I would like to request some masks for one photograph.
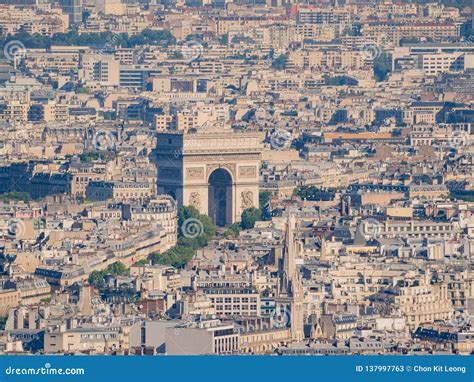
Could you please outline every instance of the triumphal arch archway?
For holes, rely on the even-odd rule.
[[[158,134],[157,142],[158,192],[172,195],[177,200],[179,205],[191,205],[197,208],[201,213],[209,215],[217,226],[225,226],[240,220],[242,210],[253,207],[258,207],[259,194],[259,173],[262,147],[260,134],[251,132],[235,132],[230,129],[206,129],[202,131],[186,132],[181,131],[163,132]]]

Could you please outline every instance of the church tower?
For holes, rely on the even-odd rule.
[[[295,236],[296,220],[294,216],[290,212],[286,226],[285,241],[283,255],[280,261],[279,268],[279,276],[277,288],[276,308],[277,312],[284,310],[289,319],[292,340],[296,341],[300,341],[304,339],[303,319],[303,296],[301,278],[299,272],[296,270],[295,257],[299,250],[299,244]]]

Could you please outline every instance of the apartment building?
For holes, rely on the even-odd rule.
[[[352,13],[348,10],[335,8],[330,9],[314,8],[299,8],[297,15],[297,23],[302,24],[350,24],[352,17],[351,18]]]
[[[468,309],[470,299],[474,299],[474,272],[470,269],[464,269],[461,267],[453,267],[454,269],[449,270],[446,272],[440,272],[440,278],[447,284],[448,294],[454,307],[455,308],[461,310]]]
[[[112,199],[117,200],[121,200],[142,199],[153,196],[153,193],[149,183],[143,182],[122,182],[114,181],[116,182],[104,181],[89,181],[86,187],[86,197],[91,200],[95,201]]]
[[[7,311],[11,308],[18,306],[21,300],[20,295],[20,291],[15,289],[9,289],[11,288],[6,289],[2,288],[1,290],[0,288],[0,315],[4,315],[9,312]]]
[[[260,316],[260,295],[256,289],[246,280],[239,278],[234,278],[228,275],[224,277],[197,278],[194,285],[197,290],[202,290],[206,296],[210,299],[212,305],[218,315],[231,316],[240,316],[245,315]]]
[[[120,77],[120,63],[113,55],[99,54],[85,54],[82,56],[81,63],[80,78],[86,82],[95,82],[101,86],[118,86]]]
[[[70,192],[72,195],[84,197],[86,196],[87,187],[91,181],[105,181],[105,169],[86,163],[78,163],[70,166],[69,173],[70,171]]]
[[[84,328],[65,329],[60,331],[46,332],[44,335],[44,352],[47,354],[59,354],[79,352],[85,352],[91,354],[103,354],[111,351],[120,349],[123,341],[120,327],[100,328],[96,327]]]
[[[134,89],[139,90],[147,90],[147,85],[153,76],[161,74],[161,69],[153,68],[147,66],[139,65],[120,65],[119,78],[119,85],[122,87]]]
[[[177,215],[177,206],[175,200],[168,196],[160,196],[144,204],[123,204],[122,209],[122,215],[124,220],[139,221],[159,221],[167,233],[167,240],[172,243],[177,242],[177,232],[178,228]]]
[[[332,300],[337,304],[347,304],[360,303],[364,301],[371,295],[378,292],[388,285],[396,285],[397,282],[404,279],[405,275],[403,271],[389,268],[385,269],[377,269],[369,264],[364,264],[364,266],[354,266],[352,269],[350,266],[340,267],[329,272],[329,278],[331,281],[331,286]]]
[[[124,231],[111,230],[108,237],[105,241],[106,247],[113,253],[115,257],[126,265],[130,265],[137,261],[144,259],[151,253],[162,253],[176,245],[176,230],[171,235],[165,230],[159,220],[153,224],[142,224],[134,226]]]
[[[24,59],[25,65],[31,70],[37,70],[56,71],[61,74],[66,74],[73,70],[78,70],[80,54],[77,52],[65,52],[57,51],[59,52],[43,49],[28,49],[28,54]]]
[[[28,110],[28,121],[35,122],[49,122],[68,123],[70,120],[70,106],[67,104],[54,101],[50,101],[42,103],[34,103],[32,102]]]
[[[403,237],[423,239],[426,238],[450,238],[462,232],[462,230],[456,222],[439,222],[419,220],[411,220],[407,221],[387,221],[380,226],[380,236],[388,238],[393,238],[403,236]]]
[[[433,76],[449,72],[460,72],[474,67],[474,54],[467,55],[464,53],[457,52],[457,53],[430,54],[421,55],[419,62],[419,67],[423,70],[425,74]]]
[[[424,322],[432,322],[436,320],[442,320],[447,321],[453,316],[453,307],[447,292],[447,285],[443,283],[430,284],[426,281],[420,281],[419,283],[413,282],[410,286],[410,283],[406,283],[399,288],[399,294],[395,299],[395,304],[399,306],[401,314],[407,318],[407,323],[412,329]]]
[[[457,39],[460,34],[459,26],[452,22],[417,22],[407,23],[396,21],[379,21],[375,22],[370,22],[363,26],[363,34],[369,37],[376,38],[381,35],[383,35],[396,46],[399,45],[400,39],[430,39],[436,42],[441,42],[450,39]]]
[[[80,282],[86,280],[88,276],[85,272],[83,267],[77,265],[69,264],[59,267],[55,267],[41,266],[36,268],[35,273],[36,277],[45,279],[54,289],[60,289],[73,284],[76,282]]]
[[[407,324],[411,330],[415,329],[421,324],[438,320],[446,321],[450,320],[454,312],[452,303],[448,295],[448,289],[447,284],[440,282],[433,283],[426,277],[419,277],[421,278],[403,280],[399,281],[395,288],[389,288],[375,295],[371,299],[376,303],[386,304],[384,308],[377,304],[386,315],[389,312],[396,312],[407,318]]]
[[[0,121],[13,122],[26,122],[28,119],[28,105],[23,102],[19,100],[5,100],[4,102],[0,101]]]

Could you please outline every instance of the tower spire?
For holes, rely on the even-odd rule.
[[[296,219],[294,215],[289,212],[286,227],[284,248],[282,260],[280,264],[279,275],[279,282],[278,295],[276,299],[277,308],[286,310],[290,317],[291,336],[293,340],[300,341],[304,338],[303,323],[303,297],[301,281],[299,274],[296,270],[296,264],[295,260],[298,249],[298,244],[295,233],[296,223]]]

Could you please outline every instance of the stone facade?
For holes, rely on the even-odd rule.
[[[202,214],[207,214],[216,221],[220,208],[225,208],[225,225],[238,221],[244,208],[258,207],[259,183],[259,174],[261,155],[261,141],[259,135],[255,133],[235,133],[230,130],[211,131],[207,130],[199,133],[168,132],[159,134],[157,147],[158,187],[158,193],[167,193],[175,197],[180,205],[191,205],[197,208]],[[220,191],[218,185],[212,184],[216,174],[223,178],[220,197],[224,202],[219,206],[212,193]]]

